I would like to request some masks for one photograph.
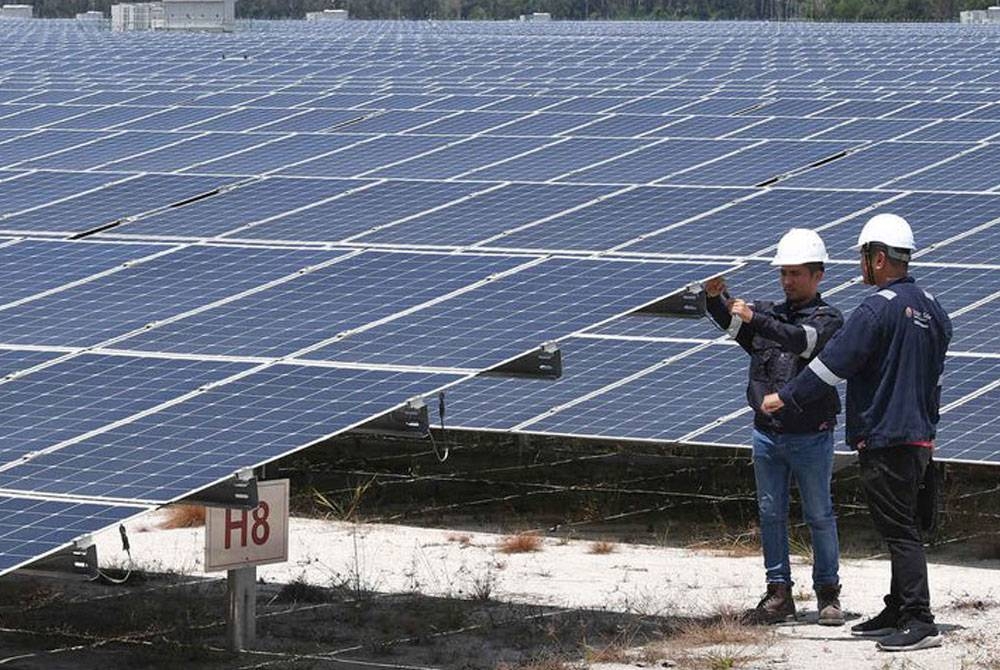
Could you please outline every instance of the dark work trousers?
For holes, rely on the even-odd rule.
[[[900,604],[901,617],[933,623],[935,619],[931,613],[927,566],[921,535],[918,527],[917,508],[918,491],[932,454],[931,448],[912,445],[897,445],[888,447],[862,449],[859,453],[861,482],[871,517],[877,530],[886,542],[890,553],[892,577],[890,592],[891,599]]]

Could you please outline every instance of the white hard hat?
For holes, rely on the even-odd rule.
[[[824,244],[820,236],[814,230],[798,228],[792,228],[779,240],[776,253],[771,263],[772,266],[796,265],[818,262],[827,262],[829,258]]]
[[[865,245],[874,242],[881,243],[889,247],[914,251],[916,247],[914,237],[910,226],[904,218],[898,215],[887,213],[882,213],[871,217],[864,226],[859,236],[857,244],[854,249],[859,249]]]

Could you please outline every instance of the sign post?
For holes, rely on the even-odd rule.
[[[257,486],[259,502],[256,508],[246,509],[209,507],[206,516],[206,538],[205,571],[227,571],[228,600],[227,607],[227,630],[228,646],[231,651],[239,651],[254,642],[256,617],[256,566],[287,561],[288,544],[288,512],[289,480],[260,481]]]

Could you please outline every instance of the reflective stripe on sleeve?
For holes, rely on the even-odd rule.
[[[877,292],[877,296],[878,295],[890,301],[898,295],[893,291],[888,289],[884,289]]]
[[[822,381],[831,386],[834,386],[839,383],[844,381],[844,379],[834,374],[819,358],[816,358],[808,364],[808,368],[819,377]]]
[[[806,346],[804,350],[800,355],[803,358],[809,358],[815,349],[818,338],[818,332],[814,327],[807,325],[801,325],[805,333],[806,341]]]

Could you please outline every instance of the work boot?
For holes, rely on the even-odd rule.
[[[845,623],[844,615],[840,605],[839,596],[841,588],[839,584],[820,585],[816,590],[817,600],[818,618],[817,623],[820,625],[835,626],[839,626]]]
[[[791,591],[791,585],[783,583],[767,583],[767,592],[761,599],[756,608],[745,611],[740,620],[745,624],[752,625],[766,625],[795,621],[795,606]]]
[[[885,595],[884,600],[886,606],[877,616],[851,627],[851,635],[861,637],[883,637],[896,633],[901,614],[899,600],[891,595]]]
[[[940,646],[942,642],[939,630],[935,624],[914,619],[899,622],[899,631],[878,640],[876,645],[878,649],[886,651],[910,651]]]

